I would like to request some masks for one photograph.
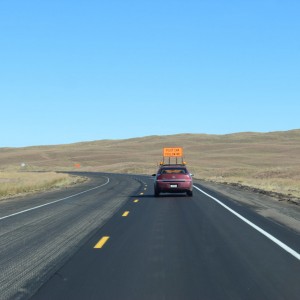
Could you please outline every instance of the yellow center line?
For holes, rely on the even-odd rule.
[[[123,217],[127,217],[129,215],[129,211],[125,211],[122,216]]]
[[[136,203],[139,202],[139,201],[140,200],[136,199],[132,202]]]
[[[99,241],[94,247],[94,249],[101,249],[108,240],[110,237],[108,236],[103,236]]]

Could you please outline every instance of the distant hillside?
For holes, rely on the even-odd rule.
[[[161,159],[163,147],[180,146],[184,147],[185,158],[191,168],[197,170],[200,174],[219,175],[226,169],[255,168],[293,167],[300,166],[300,129],[282,132],[260,133],[249,132],[224,135],[186,134],[163,136],[152,136],[122,140],[104,140],[64,145],[50,146],[40,146],[21,148],[0,148],[0,169],[9,168],[19,168],[22,163],[26,164],[29,169],[74,169],[74,164],[79,163],[84,170],[94,170],[124,172],[138,171],[144,173],[151,173],[150,168],[155,170],[157,164]]]
[[[180,146],[184,147],[185,158],[191,171],[196,177],[212,180],[231,182],[245,182],[250,179],[261,181],[265,180],[280,179],[299,182],[300,176],[300,130],[290,130],[292,131],[263,133],[248,132],[223,135],[189,134],[183,134],[163,136],[152,136],[122,140],[104,140],[64,145],[17,148],[0,148],[0,169],[21,169],[21,163],[27,164],[23,169],[32,170],[80,170],[153,174],[156,170],[157,164],[161,159],[163,147],[169,147]],[[80,164],[81,168],[75,169],[74,164]]]

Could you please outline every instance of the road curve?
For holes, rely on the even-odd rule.
[[[7,291],[6,299],[176,299],[299,299],[300,289],[300,260],[286,249],[292,249],[296,254],[300,254],[300,242],[299,235],[291,230],[259,215],[249,207],[237,203],[231,199],[197,184],[192,198],[181,195],[164,195],[158,198],[153,197],[153,181],[151,177],[143,176],[103,174],[93,174],[92,181],[86,186],[64,191],[57,200],[98,186],[102,186],[70,198],[2,220],[1,216],[14,213],[12,206],[7,205],[7,211],[0,214],[1,234],[1,267],[5,264],[5,275],[0,274],[1,293]],[[48,194],[48,199],[29,198],[29,205],[41,205],[54,199],[52,194]],[[282,247],[262,232],[266,233],[287,247]],[[18,284],[21,277],[29,273],[23,283]],[[8,277],[7,284],[3,289],[2,283]],[[24,204],[18,211],[27,209]]]
[[[133,194],[140,188],[141,183],[130,176],[124,176],[89,173],[82,174],[91,178],[87,183],[70,188],[38,195],[0,201],[0,295],[0,299],[28,299],[74,252],[89,238],[93,231],[99,228],[129,199],[129,195]]]

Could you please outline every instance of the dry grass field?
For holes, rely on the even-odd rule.
[[[225,135],[187,134],[164,136],[153,136],[123,140],[105,140],[64,145],[17,148],[0,148],[0,171],[29,171],[44,170],[49,171],[62,170],[99,171],[125,173],[153,174],[157,168],[157,164],[161,159],[163,147],[169,147],[180,146],[184,147],[185,158],[189,168],[196,178],[218,182],[232,183],[286,195],[292,198],[300,198],[300,130],[292,130],[283,132],[259,133],[241,133]],[[80,164],[80,168],[76,168],[74,164]],[[26,165],[21,167],[22,162]]]
[[[59,188],[63,186],[67,186],[78,182],[83,180],[82,178],[54,172],[37,173],[31,172],[11,172],[0,172],[0,199],[4,199],[16,195],[22,195],[35,192],[48,190],[54,188]]]

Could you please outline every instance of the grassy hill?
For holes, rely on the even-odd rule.
[[[252,186],[263,189],[277,192],[292,196],[300,197],[300,129],[282,132],[258,133],[250,132],[222,135],[190,134],[183,134],[164,136],[152,136],[122,140],[103,140],[65,145],[18,148],[0,148],[0,170],[68,170],[97,171],[152,174],[157,170],[157,163],[161,160],[163,147],[183,146],[185,155],[185,159],[191,172],[195,174],[196,178],[221,182],[235,183]],[[81,168],[75,168],[75,164],[80,164]],[[25,167],[21,167],[21,163],[25,163]]]

